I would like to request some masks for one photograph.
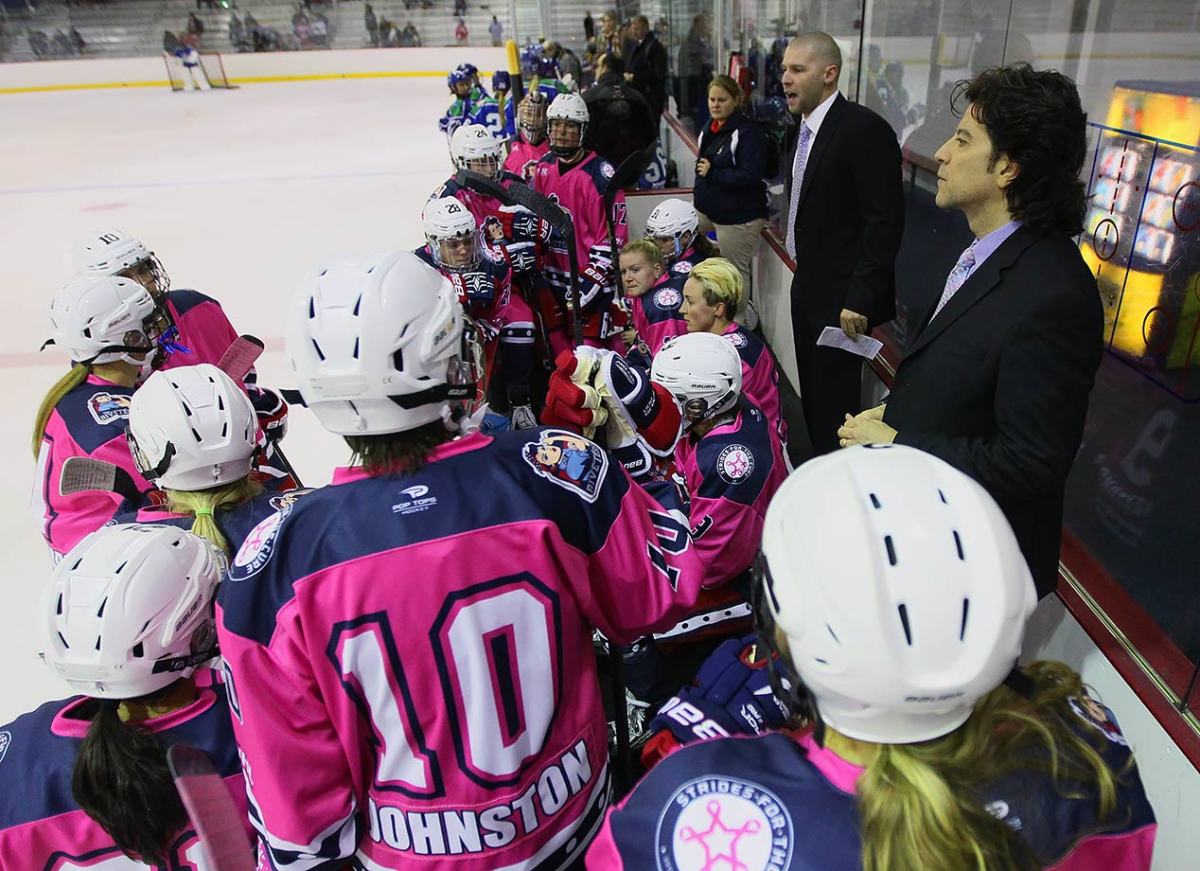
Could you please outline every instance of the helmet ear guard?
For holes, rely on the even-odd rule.
[[[787,651],[781,647],[777,639],[777,628],[772,607],[778,608],[778,602],[771,603],[774,596],[769,568],[764,554],[760,551],[752,568],[751,605],[758,642],[769,653],[766,657],[769,682],[775,696],[786,708],[790,716],[798,723],[813,723],[822,731],[815,700],[804,684],[793,664]]]

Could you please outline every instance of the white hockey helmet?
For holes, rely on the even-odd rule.
[[[53,344],[66,348],[74,362],[103,364],[118,361],[141,365],[157,351],[155,343],[169,325],[164,313],[146,288],[131,279],[111,276],[73,278],[51,300],[48,312]],[[147,355],[141,359],[131,357],[134,353]]]
[[[291,305],[285,346],[305,405],[312,409],[326,430],[346,436],[399,433],[439,419],[452,420],[456,403],[472,403],[476,398],[476,380],[479,370],[479,350],[473,332],[465,329],[465,316],[450,281],[410,252],[337,259],[315,273]]]
[[[667,389],[676,399],[682,409],[684,431],[690,430],[695,424],[711,419],[736,407],[742,388],[742,364],[736,349],[721,336],[706,332],[696,332],[670,338],[653,358],[651,380]]]
[[[429,248],[435,262],[441,268],[452,270],[475,269],[482,258],[482,248],[474,216],[466,205],[454,197],[433,198],[427,202],[422,213],[422,223]],[[465,250],[449,250],[449,246],[470,246]]]
[[[240,480],[250,473],[257,444],[257,420],[254,408],[245,392],[221,369],[211,364],[199,364],[154,372],[133,395],[128,418],[128,435],[131,452],[140,473],[163,488],[186,491],[207,489]]]
[[[805,463],[787,479],[768,506],[762,544],[765,566],[761,583],[760,634],[770,647],[775,628],[784,634],[793,675],[783,662],[784,677],[807,688],[822,722],[848,737],[885,744],[927,741],[952,732],[967,720],[976,702],[1004,681],[1018,659],[1026,621],[1038,601],[1032,579],[1009,524],[995,502],[977,482],[938,458],[903,445],[873,445],[846,449]]]
[[[173,526],[128,524],[103,528],[87,536],[61,560],[43,597],[42,615],[43,637],[42,659],[77,691],[95,698],[128,699],[147,695],[189,675],[217,654],[213,606],[214,592],[226,564],[222,555],[205,540]]]
[[[585,133],[590,117],[587,105],[582,96],[576,93],[562,93],[555,97],[546,111],[546,118],[552,152],[561,157],[569,157],[577,152],[583,145]],[[577,125],[577,134],[568,137],[561,127],[556,131],[555,121],[567,121]]]
[[[103,228],[89,233],[75,240],[72,252],[74,270],[80,275],[99,276],[123,275],[134,272],[140,267],[145,269],[154,286],[150,289],[156,293],[165,293],[170,287],[169,276],[159,260],[141,241],[115,228]]]
[[[645,235],[655,240],[668,239],[673,242],[674,251],[671,257],[679,257],[694,237],[698,227],[699,221],[697,212],[693,205],[681,199],[673,198],[662,201],[653,209],[646,221]]]
[[[502,171],[504,158],[502,144],[493,137],[487,128],[478,124],[467,124],[456,129],[450,138],[450,151],[453,165],[456,169],[475,172],[491,178],[499,178]]]

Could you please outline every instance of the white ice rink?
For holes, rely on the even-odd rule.
[[[48,553],[29,508],[33,469],[30,442],[32,420],[45,391],[68,367],[64,353],[36,351],[47,334],[46,303],[70,275],[69,242],[90,229],[113,225],[145,240],[167,267],[174,287],[198,289],[220,299],[236,329],[263,337],[269,349],[258,365],[262,384],[292,386],[281,351],[285,305],[309,271],[328,256],[415,247],[423,241],[418,216],[426,197],[450,174],[445,142],[434,121],[449,103],[442,80],[433,78],[345,80],[249,85],[235,91],[173,94],[165,89],[94,90],[0,96],[0,267],[6,271],[0,323],[0,363],[10,424],[0,429],[0,450],[9,458],[0,471],[0,536],[3,572],[0,724],[46,700],[71,694],[37,659],[36,607],[49,575]],[[340,440],[326,434],[305,409],[293,409],[285,447],[306,485],[323,484],[348,454]]]

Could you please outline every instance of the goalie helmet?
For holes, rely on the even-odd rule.
[[[102,364],[120,361],[140,367],[153,357],[156,341],[167,327],[163,310],[145,287],[130,279],[112,276],[75,278],[66,284],[50,302],[49,319],[53,343],[67,349],[73,362],[89,364]],[[133,354],[146,355],[135,358]]]
[[[77,691],[94,698],[129,699],[148,695],[192,674],[196,668],[217,654],[212,600],[226,560],[206,540],[172,526],[129,524],[103,528],[87,536],[60,561],[42,600],[42,660]]]
[[[410,252],[337,259],[315,273],[291,305],[285,346],[304,402],[328,431],[350,437],[403,432],[442,418],[450,429],[476,399],[476,378],[480,370],[480,353],[473,331],[465,329],[465,317],[456,292],[447,279]]]
[[[682,409],[684,430],[688,431],[696,424],[712,419],[736,407],[742,388],[742,364],[736,349],[722,336],[706,332],[695,332],[673,338],[667,341],[655,356],[652,365],[651,380],[667,389],[675,398]]]
[[[673,253],[664,251],[669,257],[678,258],[684,252],[694,237],[699,223],[697,211],[692,204],[680,199],[672,198],[660,202],[651,212],[646,222],[645,235],[655,240],[668,240],[673,247]]]
[[[589,121],[589,112],[583,97],[576,93],[562,93],[555,97],[546,111],[546,117],[552,151],[559,157],[570,157],[580,150],[583,146],[585,132]],[[563,122],[569,122],[576,125],[574,132]]]
[[[451,136],[450,149],[453,164],[456,169],[476,172],[489,178],[498,179],[501,175],[503,163],[503,150],[500,142],[493,137],[486,127],[476,124],[469,124],[457,128]]]
[[[1009,524],[995,502],[977,482],[934,456],[899,444],[848,448],[807,462],[790,475],[769,504],[763,533],[759,608],[760,638],[772,649],[780,632],[788,642],[779,664],[784,678],[807,691],[821,720],[844,735],[864,741],[898,743],[927,741],[952,732],[968,719],[975,703],[1003,681],[1018,660],[1026,621],[1038,602],[1032,579]]]
[[[544,94],[538,90],[533,90],[518,105],[517,116],[519,129],[522,136],[528,144],[537,145],[546,140],[546,126],[547,101]]]
[[[442,197],[429,200],[422,213],[422,222],[428,246],[435,263],[442,269],[461,271],[475,269],[481,261],[482,249],[475,219],[468,207],[455,197]]]
[[[89,276],[122,276],[132,278],[145,286],[155,295],[167,292],[170,286],[169,276],[159,260],[141,241],[115,228],[103,228],[76,239],[72,253],[73,266],[76,273]]]
[[[245,392],[223,371],[213,364],[200,364],[154,372],[133,395],[129,413],[127,434],[131,452],[139,472],[162,488],[186,491],[202,490],[244,479],[250,472],[257,447],[257,418],[254,408]]]

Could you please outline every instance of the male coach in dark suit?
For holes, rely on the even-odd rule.
[[[1065,483],[1081,441],[1089,395],[1102,354],[1103,314],[1098,288],[1072,239],[1081,229],[1085,205],[1084,187],[1079,176],[1086,150],[1085,117],[1074,82],[1059,73],[1016,64],[980,73],[961,90],[968,104],[954,135],[938,151],[937,205],[962,211],[976,237],[950,273],[943,292],[907,349],[886,404],[847,420],[839,433],[843,445],[895,441],[935,454],[977,479],[995,498],[1013,527],[1042,597],[1056,587]]]
[[[840,349],[815,345],[825,326],[841,327],[851,339],[895,317],[894,265],[902,234],[904,214],[900,151],[895,133],[883,118],[863,106],[847,101],[837,90],[842,61],[838,45],[827,33],[811,32],[793,39],[784,53],[782,83],[789,111],[800,118],[789,151],[788,216],[784,239],[796,265],[791,290],[791,305],[802,405],[810,439],[818,455],[837,448],[837,432],[845,412],[859,410],[862,358]]]

